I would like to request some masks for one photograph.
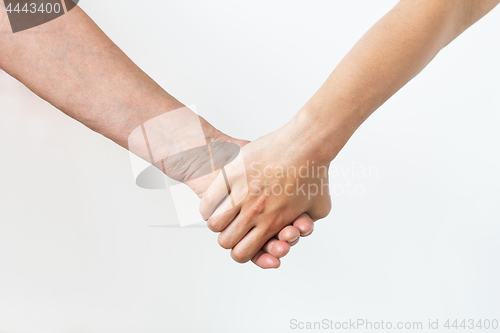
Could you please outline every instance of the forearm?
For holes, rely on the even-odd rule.
[[[127,147],[128,133],[146,121],[168,111],[182,107],[181,103],[167,93],[129,59],[99,28],[80,8],[77,7],[66,15],[40,26],[16,34],[8,33],[0,33],[0,67],[25,85],[35,93],[68,115],[74,118],[93,130],[104,135],[122,146]],[[0,11],[0,23],[5,31],[6,11]]]
[[[494,7],[500,1],[496,0],[420,0],[403,0],[365,34],[336,68],[324,84],[299,113],[296,118],[310,127],[315,138],[309,138],[326,144],[320,153],[327,159],[332,160],[354,132],[364,120],[424,68],[435,56],[445,46]]]

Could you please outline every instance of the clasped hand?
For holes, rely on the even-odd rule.
[[[286,245],[277,242],[286,240],[293,246],[299,239],[298,231],[303,228],[302,236],[312,233],[313,221],[326,217],[330,213],[331,205],[328,177],[329,164],[317,159],[320,155],[308,147],[300,129],[291,122],[280,129],[243,146],[237,157],[224,167],[202,196],[200,211],[212,231],[220,233],[218,239],[220,246],[226,249],[231,249],[231,257],[240,264],[251,260],[259,266],[265,268],[276,268],[280,265],[278,258],[288,252]],[[276,257],[271,256],[274,246]]]

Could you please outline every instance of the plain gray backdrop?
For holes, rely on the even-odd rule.
[[[358,131],[333,163],[333,210],[329,217],[316,223],[315,234],[302,240],[283,261],[280,270],[264,271],[251,264],[239,265],[216,242],[217,235],[206,229],[154,228],[150,225],[177,223],[168,191],[140,189],[134,184],[127,151],[59,112],[5,73],[0,76],[0,331],[73,332],[293,332],[289,320],[309,321],[363,319],[394,322],[457,319],[500,319],[499,259],[500,255],[500,166],[499,147],[500,131],[500,9],[496,9],[452,43],[417,77],[377,111]],[[319,1],[187,1],[141,2],[126,0],[85,0],[80,5],[125,53],[170,93],[186,104],[195,104],[199,113],[228,135],[252,140],[281,126],[310,98],[356,41],[398,1],[393,0]],[[375,169],[367,178],[356,172]],[[357,194],[347,193],[350,186],[357,187]]]

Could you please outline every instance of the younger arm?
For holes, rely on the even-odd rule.
[[[212,230],[220,233],[219,242],[222,247],[232,249],[232,257],[239,262],[247,262],[265,242],[278,230],[301,214],[305,212],[315,220],[325,217],[329,212],[331,207],[329,192],[321,190],[329,184],[326,169],[363,121],[425,67],[436,55],[444,47],[498,4],[500,0],[402,0],[364,35],[336,68],[324,84],[290,122],[280,129],[249,144],[243,148],[246,171],[254,173],[247,179],[243,171],[227,167],[227,177],[235,195],[248,194],[242,203],[234,207],[228,199],[217,205],[224,197],[226,182],[220,177],[211,185],[202,200],[200,209]],[[308,167],[310,172],[303,175],[285,172],[279,170],[299,170]]]

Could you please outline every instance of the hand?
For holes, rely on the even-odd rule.
[[[129,149],[164,172],[169,177],[186,184],[202,199],[206,190],[219,173],[219,169],[239,155],[241,148],[249,143],[249,141],[234,139],[218,131],[206,121],[184,106],[149,120],[131,133],[128,140]],[[262,268],[276,268],[280,266],[280,258],[286,255],[289,251],[291,246],[298,242],[300,235],[309,235],[313,229],[313,223],[308,215],[304,215],[291,225],[284,227],[277,237],[266,243],[253,260],[256,265]]]
[[[314,222],[308,214],[303,214],[294,221],[292,225],[287,226],[281,230],[277,236],[270,239],[256,255],[252,258],[252,262],[258,266],[265,269],[270,268],[279,268],[280,264],[280,260],[278,259],[286,255],[289,251],[290,247],[296,245],[299,241],[301,237],[306,237],[313,233],[314,226]]]
[[[179,181],[183,181],[202,199],[205,192],[216,177],[220,171],[217,171],[197,178],[197,174],[206,172],[200,171],[211,165],[210,156],[216,165],[225,165],[239,153],[239,149],[236,150],[230,146],[223,145],[222,143],[233,143],[241,148],[249,143],[249,141],[235,139],[221,133],[217,133],[217,138],[213,138],[217,144],[212,144],[211,155],[191,153],[174,156],[165,159],[163,167],[163,171],[170,177]],[[252,262],[263,269],[278,268],[281,263],[280,259],[288,254],[291,246],[296,245],[301,237],[305,237],[309,235],[313,232],[314,224],[313,220],[307,214],[303,214],[292,223],[284,228],[274,237],[269,240],[252,258]]]
[[[325,217],[329,214],[331,207],[328,179],[329,162],[321,156],[321,147],[313,146],[302,126],[293,121],[280,129],[246,145],[240,150],[244,164],[235,159],[224,168],[225,174],[220,173],[204,194],[200,206],[200,211],[212,231],[220,233],[218,240],[220,245],[226,249],[232,249],[231,254],[235,261],[243,263],[254,258],[269,240],[294,221],[310,215],[311,222]],[[228,186],[231,190],[228,196]]]

